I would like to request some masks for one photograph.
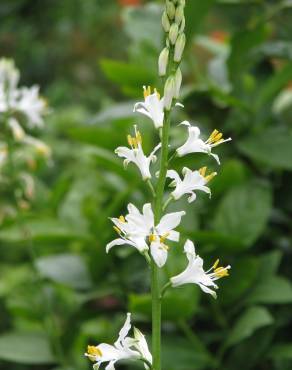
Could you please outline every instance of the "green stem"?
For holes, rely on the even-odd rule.
[[[151,274],[152,305],[152,344],[153,366],[153,370],[161,370],[161,310],[160,287],[159,269],[154,261],[152,259]],[[160,166],[159,177],[157,185],[155,204],[154,213],[155,225],[159,224],[163,209],[163,199],[166,176],[168,161],[168,144],[170,121],[170,112],[166,111],[165,112],[164,122],[162,132],[162,146]]]

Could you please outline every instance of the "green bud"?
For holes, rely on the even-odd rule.
[[[174,76],[170,76],[166,81],[164,88],[164,108],[169,111],[170,110],[172,105],[172,101],[174,97],[176,88],[175,82],[175,78]]]
[[[167,68],[169,55],[169,50],[166,46],[162,51],[159,56],[158,63],[159,76],[165,76]]]
[[[175,74],[175,91],[174,98],[178,99],[179,98],[180,90],[182,82],[182,74],[180,68],[178,68]]]
[[[166,7],[166,11],[169,18],[170,19],[172,20],[175,16],[175,12],[176,12],[175,6],[172,2],[168,1],[167,0]]]
[[[181,60],[183,51],[185,46],[186,40],[185,34],[183,33],[178,36],[178,37],[175,44],[174,57],[174,61],[176,62],[180,62]]]
[[[184,17],[184,7],[181,5],[180,5],[176,8],[175,15],[175,23],[177,23],[179,25]]]
[[[183,33],[185,28],[185,17],[183,17],[181,21],[181,24],[179,29],[179,33]]]
[[[172,45],[173,43],[173,46],[176,42],[178,35],[178,25],[175,23],[173,23],[170,28],[169,33],[169,39]]]
[[[162,15],[162,25],[165,32],[169,32],[170,28],[170,24],[169,19],[165,10]]]

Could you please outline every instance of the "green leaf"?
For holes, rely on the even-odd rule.
[[[259,134],[254,134],[241,141],[238,145],[239,150],[244,154],[253,160],[275,169],[292,170],[292,144],[291,146],[292,138],[292,131],[282,130],[275,128],[270,128]]]
[[[270,188],[257,182],[253,182],[248,184],[232,189],[223,199],[218,208],[215,216],[214,229],[224,235],[235,238],[240,239],[243,246],[250,247],[263,232],[269,217],[271,211],[272,197]]]
[[[51,351],[48,339],[45,335],[40,333],[22,332],[8,332],[0,336],[0,359],[13,362],[31,365],[40,364],[50,364],[55,362],[55,359]]]
[[[274,359],[279,360],[292,360],[292,344],[291,342],[289,343],[283,343],[275,344],[272,348],[268,356]]]
[[[87,267],[84,261],[79,255],[67,254],[60,254],[58,255],[52,255],[40,258],[36,261],[36,265],[41,275],[44,277],[51,279],[56,282],[64,284],[76,289],[87,289],[91,287],[92,283],[88,272]]]
[[[168,320],[176,322],[178,317],[182,319],[190,319],[197,310],[198,301],[200,293],[197,287],[191,286],[186,286],[182,288],[173,289],[166,294],[163,299],[162,312],[162,317],[164,320]],[[142,314],[150,318],[151,318],[151,295],[149,294],[135,295],[137,294],[131,294],[129,297],[129,311]]]
[[[133,95],[142,96],[141,86],[146,85],[154,85],[154,82],[156,79],[154,72],[143,66],[124,62],[107,59],[103,59],[100,63],[101,67],[107,78],[114,82],[118,84],[123,88],[129,88],[133,89],[134,93]]]
[[[254,306],[247,309],[237,321],[231,331],[227,338],[226,342],[226,346],[232,346],[253,335],[254,332],[260,328],[272,324],[274,320],[270,313],[266,308],[258,306]]]
[[[187,0],[185,9],[186,27],[185,31],[187,38],[187,39],[190,43],[195,32],[198,32],[200,26],[201,26],[202,22],[208,13],[211,7],[215,2],[215,0],[203,0],[205,1],[197,0],[191,0],[193,1],[188,1]]]
[[[292,286],[291,282],[286,279],[282,277],[276,276],[269,276],[258,282],[254,287],[250,294],[246,299],[247,303],[253,303],[276,304],[286,304],[292,302]]]
[[[273,100],[273,99],[279,92],[283,87],[287,85],[287,81],[292,80],[292,63],[288,63],[288,64],[270,78],[257,92],[254,108],[256,112],[258,110],[264,105],[267,104]]]

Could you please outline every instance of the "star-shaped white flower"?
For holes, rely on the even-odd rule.
[[[131,148],[125,147],[118,147],[114,152],[120,157],[125,158],[124,163],[125,168],[130,162],[135,164],[139,169],[141,173],[143,180],[147,180],[151,178],[150,167],[151,163],[154,163],[157,159],[155,155],[156,151],[161,148],[161,143],[157,145],[147,158],[144,153],[142,146],[142,137],[140,133],[137,129],[137,125],[134,126],[135,132],[135,137],[128,136],[128,142]]]
[[[194,246],[193,241],[187,240],[184,246],[184,250],[187,256],[188,261],[189,261],[188,265],[184,271],[178,275],[171,278],[170,280],[173,287],[191,283],[196,284],[206,293],[210,294],[216,299],[216,292],[210,288],[218,289],[218,286],[213,282],[221,278],[229,275],[228,271],[231,267],[229,265],[225,267],[218,267],[219,261],[218,259],[214,264],[208,271],[204,271],[203,266],[203,262],[202,258],[196,255]]]
[[[170,195],[176,200],[180,199],[183,195],[188,194],[190,195],[188,199],[189,203],[193,202],[196,198],[195,190],[199,190],[203,191],[211,196],[211,190],[205,185],[218,173],[214,172],[206,176],[207,167],[203,167],[198,171],[192,171],[188,168],[184,167],[182,171],[184,177],[182,181],[178,173],[174,170],[168,170],[166,176],[173,180],[169,186],[174,186],[175,190]]]
[[[122,328],[119,333],[119,336],[117,340],[113,345],[102,343],[97,346],[88,346],[87,351],[85,354],[91,361],[95,362],[94,369],[99,369],[101,364],[107,362],[108,364],[105,368],[105,370],[115,370],[115,363],[120,360],[124,360],[128,359],[145,361],[145,365],[146,369],[150,368],[146,364],[152,364],[152,357],[149,351],[147,343],[142,333],[137,329],[135,331],[134,338],[129,337],[127,336],[131,328],[131,314],[128,312],[126,320]]]
[[[164,215],[156,227],[154,221],[154,216],[151,205],[152,204],[148,203],[143,206],[142,214],[133,204],[128,204],[128,209],[129,213],[124,217],[122,215],[119,219],[115,218],[110,219],[115,223],[114,229],[119,233],[120,238],[116,239],[109,243],[106,247],[107,252],[115,245],[129,244],[137,249],[142,253],[149,249],[146,240],[150,243],[150,252],[156,264],[161,267],[165,264],[168,253],[168,247],[165,243],[166,240],[177,241],[179,240],[179,232],[173,230],[180,224],[182,216],[186,213],[184,211],[171,213]]]
[[[205,153],[215,158],[215,159],[219,165],[220,161],[218,155],[212,153],[212,148],[213,148],[223,143],[231,140],[232,138],[224,139],[222,134],[218,130],[214,130],[208,139],[204,142],[200,137],[200,130],[197,126],[192,126],[188,121],[184,121],[180,124],[188,127],[188,138],[186,142],[182,146],[177,149],[177,155],[180,157],[190,153]]]
[[[19,90],[19,101],[15,104],[15,108],[24,114],[27,118],[28,125],[30,128],[43,126],[43,116],[47,111],[47,104],[45,100],[39,96],[39,86],[33,86],[29,88],[24,87]]]
[[[154,89],[154,91],[151,95],[151,88],[149,85],[146,89],[146,86],[143,86],[144,92],[144,102],[139,102],[134,105],[134,112],[138,112],[148,117],[153,121],[155,128],[159,128],[163,126],[164,114],[164,98],[160,98],[160,94],[158,93],[156,89]]]

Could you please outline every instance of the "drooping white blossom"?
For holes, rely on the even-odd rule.
[[[205,185],[216,175],[216,171],[206,176],[207,167],[204,167],[197,171],[192,171],[188,168],[184,167],[182,171],[184,177],[182,181],[178,173],[174,170],[168,170],[166,176],[174,180],[168,185],[176,188],[172,191],[171,196],[176,200],[180,199],[184,194],[189,194],[188,201],[190,203],[196,199],[196,195],[195,191],[198,190],[205,192],[211,196],[211,192],[210,188]]]
[[[163,126],[164,114],[164,98],[161,98],[159,93],[158,93],[156,89],[155,88],[153,93],[151,93],[151,87],[149,86],[147,87],[147,89],[146,86],[143,87],[144,91],[144,102],[139,102],[134,105],[134,112],[138,112],[148,117],[153,121],[155,128],[159,128]]]
[[[177,155],[180,157],[190,153],[205,153],[215,158],[215,159],[219,165],[220,161],[218,155],[212,153],[212,148],[213,148],[223,143],[231,140],[231,138],[224,139],[222,134],[218,130],[214,130],[207,140],[203,141],[200,137],[200,130],[197,126],[192,126],[188,121],[184,121],[180,124],[188,127],[188,138],[186,142],[182,146],[177,149]]]
[[[127,336],[131,328],[131,314],[128,312],[126,320],[124,324],[119,333],[117,341],[112,345],[106,343],[102,343],[97,346],[88,346],[87,351],[85,354],[94,364],[94,369],[99,369],[100,365],[104,363],[108,363],[104,370],[115,370],[115,362],[122,360],[146,360],[150,364],[152,364],[152,357],[149,351],[147,343],[142,333],[136,329],[134,336],[134,338]],[[148,367],[145,362],[145,366],[148,370]]]
[[[118,147],[114,152],[120,157],[125,158],[124,163],[125,168],[130,162],[135,164],[139,169],[141,173],[143,180],[147,180],[151,178],[150,168],[150,164],[155,162],[157,158],[156,158],[155,154],[160,147],[161,147],[161,143],[157,145],[148,157],[144,154],[142,146],[142,137],[140,133],[137,129],[137,125],[134,126],[135,132],[135,136],[133,137],[129,135],[127,137],[130,148],[126,147]]]
[[[187,240],[184,246],[184,250],[186,254],[188,261],[188,265],[184,271],[178,275],[171,278],[170,280],[173,287],[191,283],[196,284],[206,293],[210,294],[216,299],[216,294],[215,290],[219,287],[213,282],[221,278],[229,275],[228,271],[231,267],[229,265],[225,267],[218,267],[219,261],[218,259],[214,264],[208,271],[204,271],[203,266],[203,260],[200,256],[195,254],[195,248],[193,242],[189,240]]]
[[[113,246],[118,245],[129,244],[137,249],[142,253],[150,249],[150,252],[156,264],[161,267],[165,264],[168,254],[168,246],[165,244],[166,240],[177,241],[179,240],[179,232],[173,230],[180,224],[182,216],[186,213],[183,211],[170,213],[163,216],[158,224],[155,226],[153,210],[150,203],[148,203],[143,206],[142,214],[133,204],[128,204],[128,214],[119,218],[113,218],[111,219],[115,226],[114,227],[120,237],[109,243],[106,247],[107,253]]]

